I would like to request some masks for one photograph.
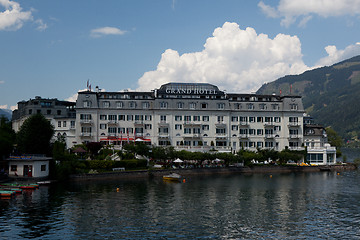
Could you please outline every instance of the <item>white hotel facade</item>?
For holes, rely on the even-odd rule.
[[[252,150],[259,148],[274,149],[280,151],[286,148],[299,150],[303,149],[303,117],[305,112],[300,96],[287,96],[227,93],[219,90],[217,86],[204,83],[169,83],[163,85],[158,89],[148,92],[125,91],[121,92],[109,92],[89,91],[79,92],[76,104],[75,137],[73,144],[88,142],[101,142],[114,144],[118,146],[127,142],[136,141],[141,141],[158,146],[174,146],[176,150],[184,149],[192,151],[207,151],[211,149],[229,152],[236,152],[242,148]]]

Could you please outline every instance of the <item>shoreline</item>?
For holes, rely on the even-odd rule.
[[[260,174],[269,173],[267,174],[276,173],[317,172],[326,171],[334,172],[347,171],[357,170],[357,166],[354,164],[347,163],[349,164],[337,165],[315,166],[268,166],[236,167],[226,167],[204,168],[182,169],[168,169],[146,170],[123,171],[100,173],[75,174],[70,176],[70,181],[83,181],[96,180],[119,179],[145,178],[152,177],[161,177],[172,172],[175,172],[183,176],[205,175],[209,175],[242,174]]]

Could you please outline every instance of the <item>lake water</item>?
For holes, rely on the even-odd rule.
[[[150,179],[76,183],[65,185],[42,186],[37,190],[25,192],[10,200],[0,200],[0,239],[260,239],[307,239],[311,238],[324,239],[360,239],[360,171],[349,171],[340,173],[332,172],[273,174],[231,175],[195,177],[187,177],[185,183],[167,183],[158,178]]]

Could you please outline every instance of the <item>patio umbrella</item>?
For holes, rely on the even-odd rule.
[[[184,161],[178,158],[174,160],[174,163],[182,163]]]

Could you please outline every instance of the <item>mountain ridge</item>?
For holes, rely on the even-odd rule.
[[[341,135],[344,140],[358,140],[360,136],[360,107],[357,106],[360,104],[360,55],[359,55],[332,65],[309,70],[299,75],[288,75],[280,78],[274,81],[261,86],[257,92],[259,94],[270,94],[275,93],[279,94],[281,90],[283,95],[293,95],[291,94],[301,95],[303,99],[303,103],[307,113],[311,115],[318,123],[327,127],[331,127]]]

